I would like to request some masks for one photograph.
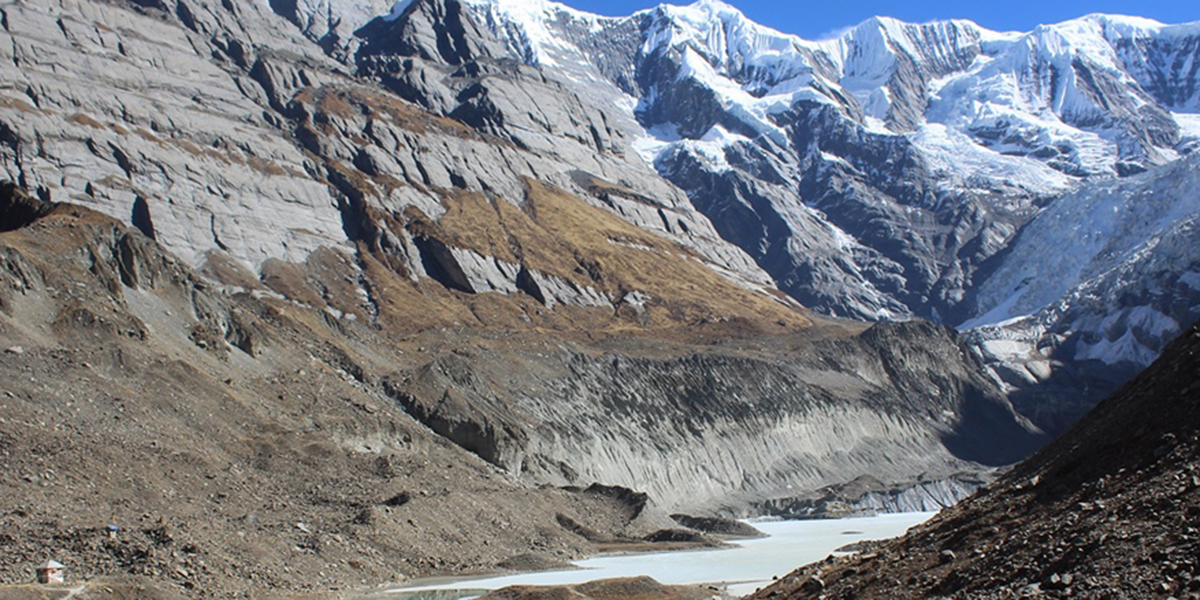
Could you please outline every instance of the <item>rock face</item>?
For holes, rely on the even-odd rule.
[[[632,222],[684,243],[742,286],[769,286],[769,278],[737,249],[723,242],[684,196],[631,154],[624,158],[595,145],[604,117],[553,82],[543,82],[548,90],[560,89],[563,112],[509,142],[422,111],[355,75],[371,73],[334,60],[304,35],[328,41],[343,31],[328,24],[342,18],[324,3],[325,22],[297,7],[273,6],[304,29],[300,32],[258,2],[241,7],[219,3],[181,2],[172,7],[131,3],[107,9],[85,0],[42,11],[21,4],[7,11],[5,80],[3,165],[11,178],[43,198],[79,202],[141,227],[193,265],[201,265],[217,252],[258,275],[272,259],[301,264],[322,246],[353,252],[360,242],[386,256],[391,270],[412,280],[432,274],[461,289],[515,293],[522,266],[507,246],[479,251],[424,242],[403,227],[420,213],[436,221],[447,209],[445,198],[469,193],[521,206],[528,179],[573,191],[594,204],[611,208]],[[486,62],[502,81],[507,68],[519,79],[540,78],[516,64]],[[560,302],[609,303],[602,293],[582,291],[557,298]],[[562,275],[528,270],[527,279],[554,281]],[[462,112],[453,116],[475,126],[481,122]],[[364,57],[379,49],[368,42],[358,54]],[[144,78],[153,80],[154,95],[146,95]],[[582,124],[568,131],[561,125],[577,121]],[[434,60],[423,69],[443,66]]]
[[[1200,542],[1195,523],[1200,495],[1200,387],[1195,376],[1200,368],[1200,325],[1194,325],[1168,346],[1154,364],[1091,412],[1072,429],[976,495],[895,540],[865,548],[861,555],[802,568],[751,598],[914,598],[935,596],[985,598],[1032,596],[1099,598],[1168,596],[1187,597],[1197,592],[1197,552]]]
[[[915,324],[879,324],[855,337],[841,336],[813,343],[798,339],[776,339],[770,347],[693,350],[689,348],[628,349],[619,346],[602,349],[562,346],[514,356],[505,346],[471,341],[472,348],[455,347],[414,372],[397,373],[384,382],[386,392],[429,427],[494,464],[538,482],[573,485],[597,480],[641,489],[672,510],[749,515],[753,499],[788,495],[787,489],[808,490],[873,473],[879,461],[889,462],[888,475],[893,483],[948,476],[961,464],[1008,464],[1039,443],[1040,435],[1018,418],[988,380],[979,377],[972,355],[947,329]]]
[[[313,166],[300,147],[283,136],[264,113],[268,95],[249,73],[269,73],[272,51],[289,57],[291,82],[299,86],[300,71],[317,78],[309,64],[337,68],[318,51],[278,34],[279,27],[243,27],[243,23],[276,18],[263,12],[264,3],[248,3],[231,9],[183,3],[169,12],[155,3],[109,6],[83,1],[44,7],[21,3],[6,8],[4,72],[3,161],[7,176],[45,199],[76,202],[96,208],[130,224],[140,212],[143,223],[153,223],[154,236],[192,264],[203,262],[206,251],[223,250],[253,268],[270,257],[300,262],[319,246],[344,243],[339,214],[326,186],[308,171]]]

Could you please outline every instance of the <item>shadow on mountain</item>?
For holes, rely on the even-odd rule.
[[[956,427],[951,431],[942,435],[941,439],[946,448],[956,457],[990,466],[1002,466],[1017,462],[1029,456],[1050,439],[1048,435],[1028,424],[1001,400],[989,397],[977,390],[966,393],[961,408],[961,417]]]

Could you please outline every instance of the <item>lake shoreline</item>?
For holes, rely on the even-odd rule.
[[[773,576],[781,576],[800,566],[820,560],[846,546],[870,539],[885,539],[901,534],[910,527],[925,521],[936,513],[896,513],[867,517],[794,521],[782,520],[753,521],[767,537],[741,539],[723,548],[697,547],[658,551],[661,545],[648,552],[612,551],[571,563],[571,568],[515,573],[503,573],[423,578],[392,587],[377,587],[357,598],[362,600],[455,598],[454,591],[490,591],[511,586],[534,586],[561,587],[602,580],[645,576],[667,586],[700,586],[725,591],[731,598],[753,592],[753,585],[767,585]],[[705,560],[696,560],[696,553],[713,554]]]

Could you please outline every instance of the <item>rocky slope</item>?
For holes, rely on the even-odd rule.
[[[174,590],[215,597],[326,591],[428,574],[496,568],[531,552],[547,562],[596,552],[599,543],[633,541],[676,524],[637,495],[612,488],[562,490],[533,488],[429,430],[382,394],[373,383],[418,348],[381,337],[358,323],[274,297],[222,293],[140,233],[92,211],[71,205],[45,206],[19,194],[16,198],[42,216],[26,227],[0,234],[0,371],[0,452],[6,465],[0,483],[0,582],[30,582],[33,565],[51,555],[69,566],[72,581],[129,575]],[[120,527],[115,539],[107,537],[108,525]],[[4,215],[18,213],[6,201]]]
[[[615,340],[598,344],[534,344],[535,352],[517,351],[510,338],[448,340],[440,344],[431,362],[414,371],[397,372],[384,381],[384,390],[430,427],[496,464],[537,481],[561,484],[598,481],[641,489],[672,510],[750,514],[757,499],[788,497],[864,475],[877,475],[881,461],[888,464],[884,477],[891,485],[948,477],[966,465],[999,465],[1013,462],[1041,439],[980,374],[969,351],[945,329],[919,324],[879,324],[854,337],[832,327],[820,332],[708,346]]]
[[[754,317],[756,292],[730,287],[743,317],[679,323],[694,310],[721,310],[713,301],[644,306],[642,312],[541,305],[557,329],[510,325],[504,296],[382,277],[367,253],[359,264],[338,250],[318,251],[303,265],[278,265],[261,284],[231,261],[206,263],[206,272],[242,286],[213,284],[140,231],[79,205],[41,202],[10,183],[3,188],[4,233],[0,233],[0,365],[5,383],[0,404],[0,451],[9,467],[0,478],[0,581],[26,581],[33,564],[50,552],[82,578],[135,576],[178,590],[201,589],[218,596],[272,589],[285,593],[360,585],[431,573],[457,573],[560,560],[680,528],[666,510],[743,513],[756,498],[787,496],[869,472],[893,484],[1012,461],[1042,442],[1040,432],[1018,416],[951,330],[923,323],[862,325],[810,320],[772,302]],[[577,200],[575,237],[584,249],[621,220]],[[348,294],[331,283],[363,276],[376,283],[377,313],[332,308]],[[553,219],[566,200],[549,193],[528,198],[539,219]],[[644,253],[665,242],[625,224],[628,242]],[[490,324],[453,328],[429,326],[469,315],[491,315]],[[649,268],[633,263],[618,272],[631,278]],[[121,528],[115,541],[105,535],[109,523]],[[613,265],[630,255],[604,255]],[[687,275],[688,260],[671,267]],[[653,264],[672,264],[665,252]]]
[[[1062,436],[1005,475],[1000,481],[898,539],[868,547],[859,555],[805,567],[755,594],[752,598],[1080,597],[1085,598],[1140,597],[1194,598],[1200,591],[1199,565],[1200,463],[1200,324],[1170,344],[1156,362]]]

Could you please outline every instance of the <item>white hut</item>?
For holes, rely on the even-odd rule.
[[[38,582],[44,584],[65,583],[65,565],[51,559],[40,565],[36,569]]]

